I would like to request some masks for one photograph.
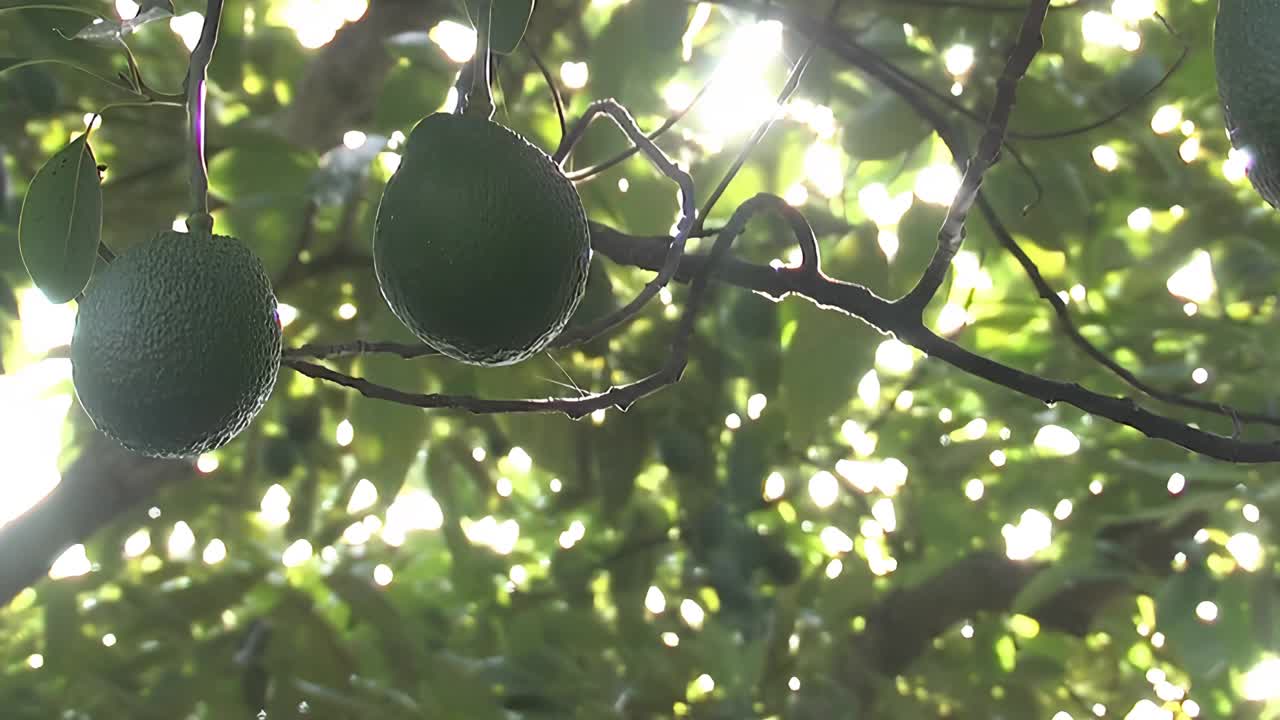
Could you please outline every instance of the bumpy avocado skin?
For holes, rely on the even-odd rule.
[[[122,254],[93,277],[80,303],[71,348],[74,386],[81,405],[99,430],[135,452],[156,457],[182,457],[219,448],[245,429],[270,396],[279,371],[282,339],[276,301],[269,279],[257,256],[236,238],[194,233],[164,232]]]
[[[591,256],[587,219],[576,190],[546,153],[507,128],[484,119],[440,113],[421,119],[409,136],[402,162],[384,190],[376,219],[373,246],[374,268],[384,297],[397,317],[418,337],[447,356],[471,364],[493,366],[514,364],[537,354],[561,332],[581,300],[585,288]]]
[[[1280,3],[1276,0],[1220,0],[1215,23],[1214,44],[1216,79],[1228,131],[1233,146],[1248,153],[1251,159],[1247,174],[1258,193],[1272,206],[1280,208]]]

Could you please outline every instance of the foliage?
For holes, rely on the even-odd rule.
[[[775,303],[728,283],[713,286],[681,382],[630,407],[574,421],[555,415],[477,415],[390,405],[286,370],[252,429],[196,466],[136,465],[96,437],[74,401],[65,364],[31,341],[50,315],[28,284],[18,245],[19,202],[39,170],[104,106],[127,99],[133,55],[148,88],[179,92],[188,54],[179,33],[202,3],[178,0],[176,17],[75,41],[84,13],[0,7],[0,323],[0,398],[59,397],[71,407],[58,434],[64,487],[99,487],[83,505],[48,503],[0,530],[1,568],[43,551],[99,506],[120,508],[80,541],[93,571],[34,584],[0,612],[0,704],[7,718],[254,718],[408,718],[1089,717],[1100,704],[1109,716],[1274,717],[1278,707],[1251,700],[1273,648],[1275,484],[1266,467],[1215,462],[1060,403],[1047,406],[921,355],[849,317],[794,297]],[[1117,19],[1108,3],[1084,2],[1050,11],[1042,50],[1019,88],[1006,153],[986,177],[988,200],[1088,339],[1147,383],[1214,404],[1272,412],[1277,219],[1229,163],[1210,50],[1213,3],[1156,2],[1175,36],[1157,18]],[[295,316],[285,329],[286,346],[360,339],[411,342],[378,293],[368,255],[377,200],[415,119],[445,105],[459,67],[424,30],[467,19],[461,3],[383,0],[322,48],[327,1],[227,0],[209,85],[209,165],[215,228],[252,246]],[[584,61],[590,73],[581,90],[562,86],[570,119],[598,97],[617,96],[648,131],[729,58],[751,72],[712,88],[659,144],[691,170],[702,201],[725,173],[754,125],[753,97],[772,98],[817,27],[837,34],[983,119],[1023,13],[1017,3],[855,2],[827,23],[809,0],[767,3],[784,22],[781,53],[771,56],[763,2],[541,0],[525,37],[560,81]],[[927,120],[829,45],[817,53],[790,108],[758,146],[706,223],[712,229],[758,191],[797,202],[817,230],[826,273],[894,298],[910,290],[929,261],[945,211],[933,190],[953,159]],[[971,350],[1026,371],[1121,395],[1230,436],[1230,416],[1149,401],[1069,340],[992,223],[973,213],[960,257],[925,319]],[[369,354],[331,361],[336,368],[405,390],[500,398],[573,395],[642,377],[664,362],[688,288],[676,282],[642,316],[609,339],[497,369]],[[102,241],[120,251],[187,216],[186,138],[181,112],[159,104],[110,108],[90,139],[102,176]],[[590,219],[634,236],[666,235],[677,210],[670,183],[635,156],[578,186]],[[560,123],[537,64],[519,47],[496,70],[497,119],[551,151]],[[584,314],[626,303],[653,273],[596,255]],[[762,265],[791,258],[792,242],[782,225],[759,221],[734,245],[734,258]],[[577,170],[607,159],[624,145],[603,127],[590,131],[570,162]],[[983,125],[935,98],[932,102],[975,143]],[[1217,283],[1209,289],[1170,282],[1207,263]],[[129,483],[144,471],[165,475],[154,495]],[[1267,422],[1239,428],[1249,440],[1276,439]],[[104,0],[63,1],[116,19]],[[31,453],[0,437],[0,456]],[[29,477],[0,474],[6,492]],[[1063,132],[1115,115],[1089,132]]]

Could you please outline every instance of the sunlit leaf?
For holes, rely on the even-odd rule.
[[[22,207],[19,225],[19,240],[24,264],[33,281],[52,303],[65,303],[83,292],[92,274],[100,241],[102,217],[102,193],[97,165],[86,134],[82,134],[52,157],[32,180]]]

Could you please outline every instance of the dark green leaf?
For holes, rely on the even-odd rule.
[[[24,264],[34,283],[52,303],[67,303],[83,291],[92,274],[100,241],[102,218],[102,193],[95,159],[85,134],[79,137],[57,153],[42,167],[30,184],[22,208],[19,225],[19,243]]]

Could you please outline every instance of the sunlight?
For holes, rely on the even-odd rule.
[[[1039,510],[1029,509],[1023,512],[1017,525],[1005,524],[1001,531],[1006,543],[1006,555],[1010,560],[1026,560],[1050,546],[1052,534],[1052,521]]]
[[[952,164],[935,164],[924,168],[917,174],[914,186],[914,192],[919,199],[928,204],[947,206],[951,203],[960,187],[961,175]]]
[[[1071,514],[1073,510],[1073,504],[1071,500],[1067,499],[1062,499],[1057,504],[1053,512],[1053,517],[1060,521],[1067,519]]]
[[[1246,178],[1248,169],[1252,163],[1252,158],[1249,152],[1243,149],[1232,148],[1228,151],[1228,155],[1222,165],[1222,174],[1227,181],[1234,184],[1242,182]]]
[[[489,548],[500,555],[507,555],[514,551],[520,535],[520,527],[518,522],[512,518],[499,522],[492,515],[484,517],[477,521],[464,520],[462,524],[464,533],[473,544]]]
[[[705,612],[701,606],[693,600],[687,598],[682,600],[679,609],[679,613],[683,621],[690,627],[695,630],[701,628],[705,620]]]
[[[1256,702],[1269,700],[1280,699],[1280,658],[1271,657],[1263,660],[1243,675],[1241,683],[1241,695],[1247,700]]]
[[[966,74],[972,69],[975,59],[974,47],[964,44],[958,44],[950,47],[943,53],[943,60],[947,72],[953,76],[958,77]]]
[[[758,419],[762,414],[767,405],[767,396],[760,393],[755,393],[748,398],[746,411],[749,419],[754,420]]]
[[[1226,544],[1226,548],[1242,569],[1252,573],[1261,567],[1264,553],[1259,538],[1251,533],[1245,532],[1232,535]]]
[[[313,555],[313,549],[311,543],[305,539],[299,539],[291,544],[282,554],[281,561],[284,566],[290,568],[294,568],[300,566],[310,560]]]
[[[981,479],[973,478],[966,482],[964,492],[967,499],[974,502],[979,500],[985,495],[985,484]]]
[[[346,509],[348,514],[353,514],[358,513],[371,507],[377,502],[378,496],[378,492],[376,486],[366,478],[361,478],[357,483],[349,499]]]
[[[943,307],[939,313],[936,323],[936,328],[939,333],[945,336],[953,334],[972,322],[972,318],[969,313],[963,306],[948,302]]]
[[[861,424],[852,420],[846,420],[841,427],[841,434],[843,438],[851,447],[856,455],[860,457],[866,457],[874,453],[878,442],[877,436],[866,431]]]
[[[38,289],[32,287],[21,291],[18,298],[19,314],[23,321],[21,325],[21,336],[24,348],[33,355],[41,355],[53,349],[70,343],[74,329],[77,307],[75,302],[58,305],[50,303]]]
[[[179,521],[174,526],[167,541],[167,551],[170,559],[189,559],[194,548],[196,541],[193,531],[185,521]]]
[[[533,464],[533,459],[523,448],[515,445],[509,452],[506,459],[509,462],[512,469],[515,473],[525,474],[531,471]]]
[[[1199,619],[1207,623],[1211,623],[1216,621],[1219,615],[1219,607],[1212,601],[1202,601],[1197,604],[1195,612]]]
[[[589,78],[589,69],[586,62],[579,62],[565,61],[561,66],[560,70],[561,80],[566,88],[575,90],[584,88],[587,83]]]
[[[765,480],[762,495],[763,499],[767,502],[772,502],[784,497],[786,490],[786,482],[784,477],[776,471],[769,474]]]
[[[217,456],[209,453],[204,453],[198,457],[196,465],[197,471],[203,474],[209,474],[217,470],[220,465],[220,461],[218,460]]]
[[[1107,172],[1111,172],[1117,169],[1119,165],[1119,155],[1115,149],[1107,145],[1099,145],[1094,148],[1091,154],[1094,163],[1101,169]]]
[[[1186,163],[1194,162],[1200,156],[1201,145],[1199,136],[1190,136],[1179,145],[1179,157]]]
[[[1081,27],[1084,38],[1087,42],[1104,47],[1121,48],[1131,52],[1137,50],[1141,43],[1141,36],[1134,31],[1127,29],[1122,21],[1114,15],[1098,11],[1089,11],[1082,18]]]
[[[321,47],[329,43],[344,23],[357,21],[364,16],[368,5],[367,0],[288,0],[278,12],[280,21],[293,30],[298,41],[304,48],[313,49]]]
[[[439,23],[429,30],[428,36],[446,55],[452,61],[459,64],[467,62],[474,56],[477,45],[476,31],[472,27],[456,22],[447,20]]]
[[[202,553],[202,561],[208,565],[215,565],[226,559],[227,555],[227,549],[225,543],[220,539],[214,538],[204,549]]]
[[[858,383],[856,393],[861,402],[868,406],[873,407],[878,405],[882,389],[877,372],[874,369],[867,372]]]
[[[877,368],[891,374],[906,374],[913,368],[915,357],[915,350],[910,346],[896,339],[891,339],[883,342],[877,347],[875,355],[875,364]]]
[[[272,484],[265,493],[260,503],[260,510],[263,522],[270,527],[279,527],[285,525],[288,521],[290,516],[289,509],[291,498],[287,490],[279,484]]]
[[[650,586],[646,594],[644,602],[646,610],[655,615],[663,613],[666,608],[666,599],[664,594],[661,589],[655,586]]]
[[[136,558],[147,552],[151,546],[150,534],[148,529],[144,528],[135,532],[126,539],[123,545],[123,551],[126,558]]]
[[[62,444],[62,426],[73,401],[70,393],[51,392],[70,378],[70,363],[66,360],[49,360],[27,366],[15,373],[0,375],[0,406],[6,410],[0,416],[0,481],[0,527],[27,511],[56,487],[62,478],[57,467]],[[31,321],[25,321],[23,325],[24,331]]]
[[[115,0],[114,6],[118,16],[122,19],[130,19],[135,17],[138,13],[140,9],[140,5],[132,0]]]
[[[1180,108],[1174,105],[1164,105],[1157,109],[1153,115],[1150,124],[1154,133],[1162,135],[1168,133],[1178,128],[1182,121],[1182,112]]]
[[[835,504],[839,494],[839,483],[835,476],[827,471],[820,471],[810,478],[808,486],[808,491],[811,499],[818,508],[825,509]]]
[[[887,187],[882,183],[877,182],[868,184],[859,190],[857,197],[859,205],[867,216],[880,228],[896,226],[913,203],[915,195],[910,191],[904,191],[895,196],[890,196]]]
[[[1045,425],[1036,433],[1033,444],[1038,448],[1052,454],[1062,456],[1068,456],[1077,452],[1082,445],[1076,435],[1067,429],[1056,425]]]
[[[829,198],[838,197],[843,192],[845,174],[840,149],[831,144],[819,141],[812,144],[806,152],[804,159],[804,168],[807,179],[822,196]]]
[[[891,498],[886,497],[877,499],[873,504],[871,510],[873,517],[886,533],[891,533],[895,531],[897,522],[895,506]]]
[[[1153,213],[1148,207],[1138,207],[1131,212],[1127,217],[1127,224],[1130,229],[1136,232],[1144,232],[1150,229],[1153,224]]]
[[[852,551],[854,547],[854,542],[848,535],[838,528],[828,526],[819,533],[819,537],[827,554],[832,556],[844,554]]]
[[[64,551],[53,563],[48,573],[50,579],[57,580],[82,576],[92,571],[92,565],[87,557],[85,546],[81,544],[76,544]]]
[[[721,142],[730,137],[748,132],[778,110],[775,97],[776,91],[767,81],[767,74],[782,49],[782,24],[772,19],[743,26],[735,30],[724,53],[719,59],[711,88],[696,112],[700,122],[706,130],[719,137]]]
[[[338,424],[335,431],[335,443],[341,447],[345,447],[351,444],[354,439],[354,428],[349,419],[343,419]]]
[[[1168,292],[1176,297],[1196,303],[1206,303],[1212,298],[1217,288],[1210,255],[1205,250],[1197,250],[1190,262],[1171,275],[1166,284]]]
[[[394,580],[394,573],[388,565],[384,564],[379,564],[374,568],[373,576],[374,582],[379,586],[387,586]]]
[[[905,484],[909,474],[909,468],[895,457],[877,461],[840,459],[835,465],[836,472],[858,491],[865,493],[876,491],[890,497],[894,496]]]
[[[1156,12],[1156,5],[1155,0],[1113,0],[1111,11],[1119,20],[1132,23],[1149,17]]]
[[[1142,699],[1136,703],[1132,709],[1125,716],[1125,720],[1174,720],[1174,715],[1172,711],[1165,709],[1148,699]]]
[[[867,541],[864,546],[864,550],[869,570],[876,576],[883,576],[893,573],[898,567],[898,561],[890,555],[884,540],[882,538],[872,541]]]
[[[176,15],[170,18],[169,23],[170,29],[181,38],[188,51],[193,50],[198,41],[203,23],[203,13],[193,11],[180,15]]]

